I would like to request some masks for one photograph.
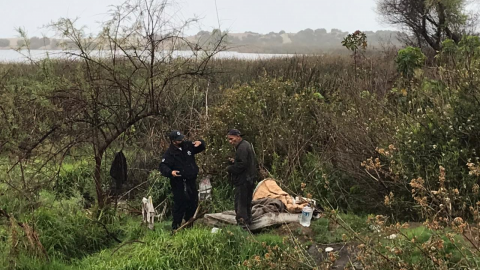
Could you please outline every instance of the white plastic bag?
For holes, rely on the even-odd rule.
[[[155,209],[153,205],[152,197],[150,195],[148,199],[145,198],[145,196],[142,200],[142,209],[143,221],[144,223],[148,223],[148,228],[152,230],[154,229],[154,225]]]
[[[212,188],[210,180],[211,176],[212,175],[208,175],[202,179],[199,184],[199,199],[200,201],[211,200],[211,190]]]

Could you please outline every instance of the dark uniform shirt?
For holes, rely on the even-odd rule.
[[[164,154],[160,166],[160,171],[163,176],[168,177],[172,179],[196,179],[199,169],[195,161],[195,155],[205,150],[205,142],[202,140],[198,140],[202,143],[198,147],[194,147],[194,144],[190,141],[185,141],[181,144],[179,148],[175,147],[172,143]],[[173,177],[171,172],[175,170],[179,171],[180,177]]]

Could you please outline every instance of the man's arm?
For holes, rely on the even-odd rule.
[[[248,153],[246,148],[242,145],[237,149],[235,157],[234,164],[227,167],[227,171],[232,174],[239,174],[246,170],[247,166]]]
[[[200,140],[192,142],[193,146],[194,146],[193,149],[193,154],[197,154],[204,151],[206,147],[205,142],[204,140],[200,139]],[[201,143],[197,146],[195,146],[197,142],[199,142]]]
[[[162,160],[160,164],[159,169],[162,175],[166,177],[172,177],[172,173],[173,161],[171,157],[168,156],[170,155],[164,154],[162,158]]]

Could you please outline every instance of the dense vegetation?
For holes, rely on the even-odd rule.
[[[333,251],[321,260],[313,255],[317,245],[335,242],[345,243],[356,257],[354,264],[369,269],[476,269],[480,263],[479,221],[480,133],[480,94],[478,73],[480,69],[480,38],[466,35],[460,40],[445,39],[435,57],[427,58],[419,47],[366,52],[368,36],[359,31],[347,36],[342,43],[353,55],[303,56],[252,61],[235,59],[215,59],[213,55],[224,49],[222,36],[202,43],[201,48],[182,39],[180,30],[159,34],[149,25],[143,25],[148,35],[135,39],[142,24],[126,25],[147,15],[135,5],[118,11],[96,40],[86,36],[70,20],[61,19],[54,26],[78,48],[73,59],[32,61],[28,64],[0,63],[0,244],[0,265],[8,269],[295,269],[329,268],[341,256]],[[198,157],[200,176],[212,175],[213,201],[202,208],[214,212],[233,209],[232,190],[225,171],[226,161],[234,152],[224,136],[229,128],[239,128],[254,146],[263,175],[274,177],[288,193],[316,199],[324,210],[324,217],[312,223],[313,236],[303,235],[301,230],[280,233],[274,230],[252,235],[235,227],[227,227],[215,234],[201,225],[173,236],[169,234],[167,221],[157,224],[156,231],[150,231],[140,224],[139,203],[143,196],[152,196],[164,220],[169,218],[170,194],[168,181],[157,172],[161,154],[169,146],[165,134],[173,128],[181,130],[190,138],[204,138],[208,149]],[[117,151],[124,151],[128,164],[128,181],[121,187],[111,180],[109,169]],[[176,57],[171,45],[179,42],[191,49],[193,57]],[[162,6],[148,6],[149,12],[162,12]],[[104,58],[94,54],[104,49]]]

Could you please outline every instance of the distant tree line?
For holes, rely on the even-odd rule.
[[[233,50],[248,52],[283,53],[309,53],[324,50],[329,50],[341,48],[341,42],[349,33],[337,29],[333,29],[329,32],[323,28],[315,30],[308,28],[295,33],[288,33],[281,31],[277,33],[273,32],[266,34],[262,34],[251,32],[246,32],[241,34],[233,33],[228,36],[228,41]],[[399,32],[395,31],[366,31],[364,32],[368,37],[370,46],[377,47],[387,44],[400,45],[397,39]],[[212,39],[216,30],[212,32],[202,31],[197,33],[196,38],[203,42],[207,42]]]
[[[51,44],[55,44],[54,40],[47,37],[40,37],[42,38],[36,37],[32,37],[26,42],[25,40],[19,39],[17,42],[17,47],[23,47],[27,46],[31,49],[35,50],[36,49],[41,49],[42,47],[44,48],[50,45]],[[51,48],[51,47],[52,46],[48,47]]]
[[[10,41],[7,39],[0,39],[0,47],[8,47],[10,45]]]
[[[16,43],[11,41],[10,39],[0,38],[0,48],[16,48],[27,47],[32,50],[41,49],[59,49],[63,48],[60,44],[66,43],[68,48],[68,42],[61,42],[60,40],[48,38],[49,37],[31,37],[33,38],[23,39],[21,38],[17,39]]]

